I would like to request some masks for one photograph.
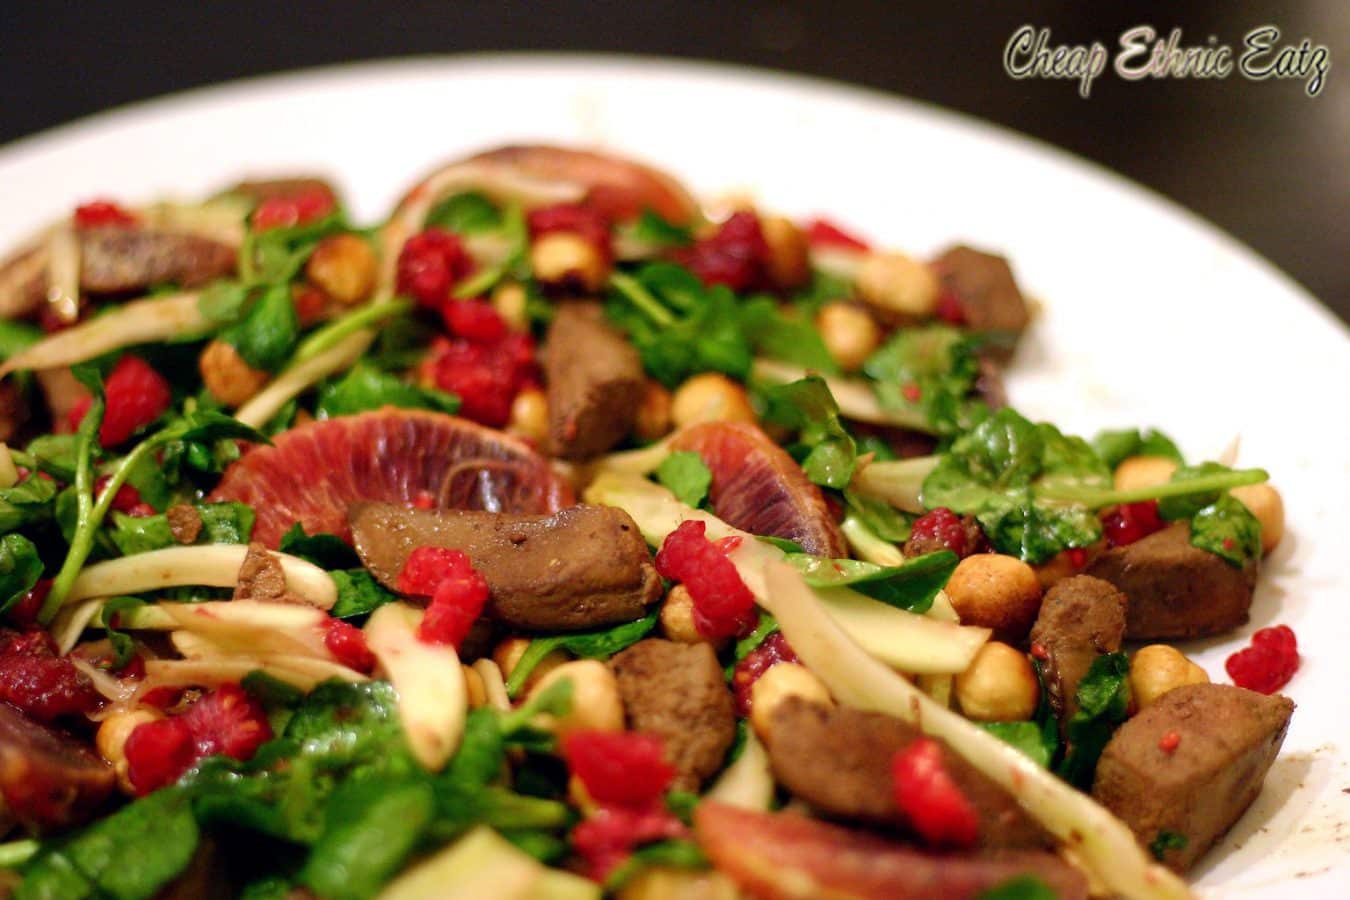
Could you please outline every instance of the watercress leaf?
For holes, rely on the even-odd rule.
[[[549,653],[561,648],[583,658],[605,659],[636,643],[653,630],[658,618],[658,611],[654,610],[640,619],[599,630],[546,637],[533,640],[513,669],[506,683],[508,694],[514,697],[524,685],[531,672]]]
[[[437,227],[462,234],[474,234],[487,232],[500,228],[503,222],[502,210],[482,192],[470,191],[452,195],[434,205],[425,219],[425,227]]]
[[[936,324],[899,330],[864,362],[863,372],[874,380],[878,401],[886,408],[914,408],[923,412],[933,433],[943,435],[955,434],[972,426],[987,415],[987,407],[972,397],[979,374],[975,338],[950,326]]]
[[[1033,875],[1020,875],[1012,878],[980,894],[977,900],[1057,900],[1057,894],[1045,882]]]
[[[249,366],[271,372],[279,370],[287,361],[297,342],[299,333],[299,321],[287,286],[283,284],[267,288],[241,320],[220,332],[219,338],[233,346]]]
[[[1039,724],[1033,721],[1012,721],[1010,722],[992,722],[980,723],[987,731],[1016,748],[1043,767],[1048,767],[1052,761],[1058,742],[1054,741],[1048,743],[1045,739],[1045,734]]]
[[[457,790],[467,792],[483,788],[500,775],[505,757],[505,746],[498,713],[488,708],[479,708],[470,712],[466,718],[464,732],[460,745],[444,772],[437,780],[437,784],[451,785]]]
[[[0,319],[0,359],[7,359],[27,349],[44,338],[43,329],[34,324],[10,319]]]
[[[1224,494],[1213,503],[1199,510],[1191,520],[1191,541],[1192,545],[1218,555],[1233,566],[1241,568],[1260,558],[1262,551],[1260,522],[1243,503],[1230,494]]]
[[[76,434],[49,434],[40,436],[29,443],[25,451],[35,458],[41,470],[64,482],[73,482],[76,463]]]
[[[661,463],[656,472],[657,480],[672,492],[683,503],[691,507],[699,508],[707,496],[712,480],[712,473],[698,454],[691,451],[678,451],[671,454]]]
[[[643,846],[635,850],[606,877],[603,885],[606,892],[618,892],[643,870],[652,866],[694,869],[708,868],[710,864],[706,856],[696,844],[689,840],[677,838],[661,841]]]
[[[168,515],[134,516],[114,511],[108,537],[123,555],[131,555],[178,545],[168,521]],[[202,528],[195,544],[239,544],[248,543],[256,515],[251,507],[237,502],[217,503],[194,504],[193,507],[202,523]]]
[[[556,864],[567,856],[570,848],[566,841],[559,837],[547,832],[536,830],[525,830],[503,829],[500,834],[514,846],[531,857],[545,864]]]
[[[1057,768],[1057,774],[1081,790],[1090,790],[1100,754],[1117,727],[1125,720],[1129,697],[1128,681],[1129,663],[1126,654],[1117,652],[1096,657],[1075,693],[1079,707],[1066,724],[1065,735],[1069,749]]]
[[[251,277],[246,279],[250,285],[286,286],[302,268],[322,238],[348,230],[344,215],[339,210],[320,219],[294,226],[273,228],[260,233],[250,231],[245,246],[241,248],[241,272],[249,272]]]
[[[9,488],[0,489],[0,533],[11,532],[26,525],[45,520],[51,517],[57,490],[56,482],[33,474]]]
[[[319,896],[336,900],[364,900],[375,895],[384,884],[403,864],[415,848],[431,821],[435,807],[431,786],[423,780],[399,781],[382,777],[348,781],[339,785],[327,803],[323,830],[300,874],[300,880]]]
[[[839,367],[825,346],[820,334],[809,319],[802,318],[795,312],[785,312],[774,298],[759,295],[747,301],[740,307],[740,326],[756,352],[760,355],[794,364],[829,375],[841,374]]]
[[[788,554],[787,561],[803,573],[805,582],[814,587],[849,587],[890,605],[916,613],[926,612],[936,595],[948,581],[960,558],[950,551],[943,550],[908,559],[899,566],[883,566],[852,559],[831,559],[801,554]]]
[[[408,383],[362,360],[341,378],[320,388],[316,411],[322,417],[336,417],[389,406],[416,409],[429,409],[452,414],[458,411],[461,402],[457,396],[439,390],[424,388]]]
[[[788,539],[770,535],[753,535],[757,541],[773,546],[786,553],[804,553],[805,549],[798,543]]]
[[[135,651],[135,644],[130,634],[119,630],[116,626],[119,614],[137,609],[146,603],[141,598],[130,596],[118,596],[104,599],[99,615],[99,624],[103,625],[114,654],[112,665],[113,669],[119,669],[129,663]]]
[[[1166,829],[1162,829],[1157,834],[1154,840],[1149,843],[1148,847],[1155,860],[1160,862],[1164,861],[1167,851],[1172,850],[1180,851],[1185,849],[1190,841],[1187,835]]]
[[[675,247],[686,246],[694,241],[690,228],[671,223],[650,209],[644,209],[639,218],[630,226],[626,226],[632,238],[645,244],[660,247]]]
[[[845,489],[843,495],[847,508],[872,532],[881,539],[895,543],[902,543],[909,538],[912,526],[912,520],[910,516],[882,501]]]
[[[19,534],[9,533],[0,538],[0,614],[6,612],[32,589],[42,575],[44,567],[35,545],[27,538]]]
[[[1151,428],[1142,432],[1137,428],[1116,430],[1102,430],[1092,440],[1094,449],[1102,460],[1109,468],[1114,469],[1126,458],[1138,455],[1164,457],[1182,465],[1184,461],[1174,442],[1166,434]]]
[[[1221,492],[1216,490],[1183,495],[1160,498],[1158,506],[1159,515],[1165,520],[1175,520],[1193,517],[1202,509],[1210,505],[1219,499]],[[1231,472],[1231,469],[1216,462],[1204,462],[1196,465],[1179,467],[1172,475],[1169,484],[1179,484],[1212,475]]]
[[[223,440],[241,440],[258,443],[270,444],[270,440],[259,431],[222,412],[215,410],[193,410],[174,420],[155,437],[161,440],[179,440],[202,443]]]
[[[327,761],[347,763],[381,753],[390,746],[402,744],[402,731],[397,709],[397,694],[387,681],[368,681],[357,683],[328,682],[318,686],[306,698],[289,722],[283,735],[286,739],[304,747],[306,755]]]
[[[17,898],[98,896],[120,900],[137,900],[152,896],[187,867],[194,853],[200,836],[186,792],[168,787],[142,798],[101,819],[35,862],[16,894]],[[87,892],[77,891],[82,877]]]
[[[761,611],[755,628],[750,634],[743,638],[738,639],[733,650],[733,662],[739,662],[760,646],[766,639],[779,630],[777,621],[771,614]]]
[[[162,512],[171,502],[173,493],[167,474],[153,455],[147,455],[134,464],[128,472],[127,483],[136,489],[142,501],[148,504],[157,511]]]
[[[812,272],[811,281],[802,289],[791,296],[791,301],[798,309],[804,318],[812,321],[821,307],[828,303],[851,297],[854,293],[852,282],[843,276],[817,269]]]
[[[260,670],[245,675],[239,685],[267,708],[282,707],[293,709],[304,699],[304,693],[297,688]]]
[[[313,535],[307,535],[302,524],[297,522],[282,538],[279,545],[280,552],[300,557],[326,569],[338,569],[355,568],[361,565],[360,560],[351,546],[335,535],[330,533],[320,532]]]
[[[212,283],[202,290],[198,298],[198,308],[203,317],[212,323],[227,324],[237,321],[244,314],[249,298],[249,289],[240,282],[221,280]]]
[[[329,614],[337,618],[350,618],[369,614],[382,605],[399,600],[398,596],[387,590],[364,567],[351,569],[330,571],[330,576],[337,585],[338,597]]]
[[[765,406],[764,419],[797,430],[801,444],[809,450],[801,464],[809,479],[816,484],[841,489],[847,486],[852,478],[856,463],[856,448],[852,438],[839,420],[839,408],[823,378],[812,375],[797,381],[768,387],[759,392]]]

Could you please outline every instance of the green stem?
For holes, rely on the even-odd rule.
[[[349,336],[373,324],[409,311],[413,305],[407,300],[387,300],[370,304],[335,321],[315,332],[299,345],[293,357],[291,365],[310,359],[332,348]]]
[[[1212,474],[1190,479],[1140,487],[1126,490],[1108,490],[1064,487],[1057,490],[1038,490],[1036,495],[1048,500],[1081,503],[1094,509],[1113,505],[1228,490],[1236,487],[1268,481],[1268,473],[1261,469],[1246,469]]]
[[[24,864],[38,852],[41,845],[36,839],[21,839],[0,844],[0,868],[16,868]]]
[[[628,274],[616,271],[610,276],[610,283],[642,312],[660,326],[669,327],[675,323],[676,319],[637,279]]]
[[[106,517],[118,492],[140,461],[168,440],[163,431],[141,442],[117,465],[95,503],[92,498],[92,466],[87,464],[87,457],[77,455],[81,452],[88,453],[87,446],[77,452],[76,488],[78,503],[78,525],[65,560],[39,613],[38,620],[45,625],[50,623],[62,606],[91,551],[97,531]]]

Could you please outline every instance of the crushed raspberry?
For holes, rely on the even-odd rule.
[[[636,809],[620,806],[605,806],[576,826],[571,833],[571,841],[574,851],[585,863],[585,875],[602,884],[613,870],[627,859],[632,850],[644,844],[665,840],[688,837],[688,830],[676,817],[662,807],[654,805],[644,809]]]
[[[1299,668],[1300,662],[1295,634],[1288,626],[1281,625],[1261,629],[1253,634],[1250,646],[1233,654],[1226,660],[1225,668],[1235,685],[1265,694],[1272,694],[1288,683]]]
[[[1043,662],[1049,659],[1049,652],[1045,645],[1039,642],[1033,642],[1030,646],[1030,655],[1034,658]]]
[[[947,507],[939,507],[914,520],[911,530],[910,541],[916,544],[939,545],[963,557],[973,548],[969,548],[966,527],[961,517]]]
[[[558,204],[532,210],[528,215],[527,223],[531,240],[536,240],[544,234],[559,232],[574,233],[598,249],[607,257],[611,254],[611,224],[608,218],[596,209],[574,204]]]
[[[655,735],[632,732],[581,731],[572,733],[563,738],[562,749],[569,771],[579,779],[592,799],[599,805],[641,809],[660,803],[675,774],[675,768],[666,760],[662,739]]]
[[[935,312],[937,318],[950,324],[959,326],[966,324],[966,316],[959,297],[953,290],[943,290],[939,296]]]
[[[137,225],[138,220],[135,215],[114,202],[107,200],[95,200],[78,206],[74,213],[74,223],[81,228],[90,228],[106,226],[116,226],[125,227]]]
[[[807,224],[806,235],[808,243],[814,246],[832,246],[866,252],[871,248],[866,242],[825,219],[814,219]]]
[[[52,584],[52,579],[39,579],[32,588],[9,609],[7,616],[12,622],[24,626],[30,626],[35,624],[42,605],[50,591]]]
[[[729,535],[714,542],[714,546],[723,554],[729,554],[735,550],[742,544],[743,540],[740,535]]]
[[[237,684],[226,683],[198,700],[181,715],[138,725],[127,739],[124,749],[128,765],[128,778],[139,796],[175,782],[200,760],[216,755],[224,755],[239,760],[250,759],[260,746],[272,738],[272,730],[263,708]]]
[[[316,221],[332,213],[336,207],[336,199],[327,188],[312,186],[294,192],[265,199],[255,209],[252,216],[252,227],[257,233],[279,228],[293,227]]]
[[[396,586],[400,592],[409,595],[430,597],[443,579],[455,577],[464,578],[473,570],[468,556],[461,551],[442,547],[422,546],[414,549],[408,558],[399,576]]]
[[[300,326],[306,327],[315,323],[320,319],[328,303],[328,299],[320,289],[308,285],[300,285],[292,288],[292,301]]]
[[[922,389],[917,383],[909,382],[901,386],[901,395],[908,401],[912,403],[919,403],[922,399]]]
[[[509,330],[504,319],[489,303],[479,300],[450,300],[440,308],[448,331],[453,335],[464,339],[472,343],[489,343],[498,341],[504,337]]]
[[[124,745],[124,752],[127,762],[127,776],[137,795],[142,796],[176,781],[196,762],[197,757],[192,734],[181,716],[144,723],[136,727],[128,737]]]
[[[138,506],[144,505],[141,496],[136,488],[128,483],[124,483],[119,489],[112,501],[110,508],[115,511],[126,513],[130,513]],[[112,476],[106,475],[95,479],[94,490],[95,497],[101,496]]]
[[[351,624],[340,619],[332,618],[325,623],[324,643],[327,649],[339,663],[361,673],[368,674],[375,668],[376,660],[368,646],[363,632]]]
[[[410,504],[416,509],[426,510],[433,509],[436,505],[436,498],[428,491],[422,490],[417,493]]]
[[[717,546],[705,539],[706,525],[702,521],[686,520],[666,538],[655,560],[657,571],[664,577],[678,581],[686,587],[692,599],[694,624],[700,634],[713,639],[746,635],[752,630],[757,620],[754,597],[742,580],[735,566]]]
[[[468,576],[446,578],[437,586],[418,629],[418,638],[425,643],[451,645],[458,650],[474,624],[481,615],[489,595],[488,585],[480,573],[472,570]]]
[[[1064,551],[1065,556],[1072,568],[1077,569],[1081,569],[1085,567],[1088,560],[1087,550],[1084,548],[1069,548]]]
[[[182,691],[177,688],[165,686],[161,686],[147,691],[139,697],[139,703],[163,710],[170,709],[178,703],[182,695]]]
[[[164,378],[140,358],[132,355],[123,355],[105,381],[106,408],[99,435],[100,444],[105,448],[120,445],[130,438],[136,431],[158,419],[169,407],[172,397],[169,385]],[[70,425],[76,429],[91,405],[92,398],[85,396],[70,411]]]
[[[36,630],[26,633],[0,632],[0,701],[7,702],[38,721],[51,722],[62,717],[81,715],[91,711],[99,704],[99,697],[88,677],[77,669],[70,660],[58,656],[56,645],[45,631]]]
[[[781,632],[774,632],[734,666],[732,678],[732,688],[738,715],[748,716],[752,709],[753,687],[757,680],[774,665],[780,662],[797,663],[799,659]]]
[[[1169,754],[1173,753],[1179,746],[1181,742],[1181,737],[1179,733],[1175,731],[1167,731],[1159,741],[1159,749],[1163,752]]]
[[[1125,546],[1162,529],[1165,525],[1158,513],[1158,504],[1155,499],[1133,503],[1123,504],[1103,520],[1103,531],[1110,547]]]
[[[687,267],[707,285],[723,284],[738,292],[743,292],[766,284],[766,262],[769,251],[758,219],[753,212],[743,211],[734,214],[722,224],[713,235],[677,252],[675,256],[676,260]]]
[[[931,846],[960,848],[972,846],[978,838],[979,822],[977,812],[945,769],[941,745],[928,738],[920,738],[894,754],[891,765],[895,802],[909,820],[914,831]]]
[[[430,228],[410,238],[404,245],[397,260],[397,283],[399,293],[409,296],[427,308],[438,309],[448,300],[452,287],[472,271],[473,263],[460,238],[451,232],[438,228]]]
[[[460,415],[490,427],[502,428],[509,422],[512,403],[517,393],[536,382],[536,369],[533,339],[528,335],[512,332],[493,342],[475,343],[461,339],[435,341],[423,369],[438,388],[456,395],[461,399]]]

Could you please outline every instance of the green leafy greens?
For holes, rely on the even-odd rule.
[[[657,622],[658,612],[654,610],[640,619],[597,631],[548,636],[534,639],[516,664],[506,682],[508,694],[513,698],[517,695],[536,666],[550,653],[558,649],[563,649],[577,656],[596,659],[606,659],[642,639],[654,629]]]
[[[1067,750],[1057,767],[1057,774],[1081,790],[1090,791],[1099,757],[1116,728],[1125,720],[1129,701],[1129,662],[1126,654],[1117,652],[1097,657],[1080,683],[1076,695],[1078,709],[1070,718],[1065,727]]]
[[[803,554],[787,554],[787,561],[802,573],[807,584],[813,587],[848,587],[893,606],[917,613],[926,612],[957,566],[959,559],[952,551],[943,550],[908,559],[899,566],[883,566],[852,559],[831,559]]]

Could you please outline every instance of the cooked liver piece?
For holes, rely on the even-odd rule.
[[[553,454],[571,460],[585,460],[611,449],[630,432],[645,389],[645,376],[639,354],[623,335],[605,322],[599,305],[591,303],[568,303],[561,306],[548,330],[543,362],[547,387],[550,449]]]
[[[1220,557],[1190,544],[1189,524],[1181,522],[1133,543],[1107,551],[1092,562],[1086,573],[1111,582],[1128,597],[1126,637],[1132,640],[1177,639],[1216,635],[1246,623],[1259,567],[1256,560],[1240,570]]]
[[[234,272],[238,253],[232,247],[198,235],[141,228],[99,227],[80,231],[81,269],[80,285],[83,289],[95,293],[116,293],[142,290],[161,283],[174,283],[184,287],[197,286]]]
[[[1165,864],[1183,872],[1225,833],[1255,799],[1283,741],[1295,703],[1282,696],[1268,696],[1228,685],[1198,684],[1175,688],[1121,726],[1104,749],[1096,770],[1092,796],[1130,826],[1141,843],[1149,846],[1163,830],[1185,836],[1186,847],[1165,852]],[[1170,753],[1160,747],[1163,737],[1173,732],[1181,739]]]
[[[893,800],[891,760],[895,753],[922,736],[917,729],[896,717],[844,707],[829,707],[790,697],[774,710],[766,743],[773,771],[779,782],[819,811],[842,819],[907,827],[908,821]],[[1029,818],[1003,789],[989,780],[943,744],[946,768],[980,815],[980,847],[1050,846],[1051,837]]]
[[[487,612],[494,620],[524,630],[582,630],[639,619],[661,594],[661,582],[638,527],[626,513],[614,507],[574,506],[545,517],[447,509],[419,510],[385,502],[353,504],[349,515],[356,549],[363,562],[383,585],[396,590],[399,575],[412,550],[423,545],[463,550],[488,582],[491,593]]]
[[[946,251],[933,262],[944,287],[956,295],[968,326],[975,331],[1001,332],[1017,336],[1029,323],[1028,307],[1005,258],[965,246],[956,246]]]
[[[41,831],[59,829],[82,823],[91,817],[113,790],[116,778],[112,768],[85,746],[67,735],[37,723],[7,704],[0,703],[0,800],[0,806],[30,829]]]
[[[615,674],[630,729],[655,734],[663,738],[666,756],[679,772],[673,786],[682,790],[697,791],[705,779],[718,771],[735,737],[735,717],[732,696],[714,652],[707,643],[683,644],[661,639],[646,639],[613,657],[609,664]]]
[[[1043,670],[1049,701],[1062,723],[1077,710],[1076,694],[1079,683],[1097,656],[1120,650],[1127,616],[1127,598],[1109,582],[1085,574],[1058,581],[1045,595],[1036,621],[1030,633],[1029,642],[1044,649]]]

